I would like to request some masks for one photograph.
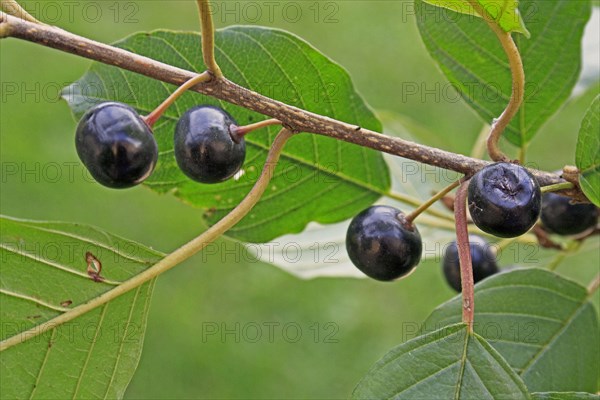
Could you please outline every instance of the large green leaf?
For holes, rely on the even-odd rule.
[[[583,191],[590,200],[599,207],[600,205],[600,96],[597,96],[588,110],[583,120],[579,134],[576,152],[576,164],[580,171],[580,184]]]
[[[0,271],[0,340],[5,340],[53,319],[115,287],[119,282],[139,273],[161,258],[161,254],[138,244],[87,226],[63,223],[37,222],[0,217],[0,256],[2,261]],[[141,352],[148,310],[154,283],[151,281],[86,314],[82,315],[43,334],[8,348],[0,353],[0,397],[4,399],[37,398],[121,398],[137,366]],[[102,283],[89,277],[86,256],[87,251],[103,264],[100,276],[105,279]]]
[[[528,399],[529,395],[524,384],[500,355],[482,338],[475,334],[468,334],[466,326],[462,324],[456,324],[416,338],[396,347],[375,364],[354,390],[352,398],[357,399],[497,399]]]
[[[262,199],[247,217],[229,231],[228,235],[244,241],[264,242],[284,234],[299,232],[311,221],[330,223],[347,219],[369,205],[388,190],[390,183],[389,173],[380,154],[364,148],[317,135],[302,134],[291,139],[284,151],[274,178]],[[216,57],[225,75],[236,83],[289,104],[375,130],[381,130],[381,125],[354,89],[347,73],[304,41],[284,31],[257,27],[233,27],[216,32]],[[247,155],[241,178],[216,185],[202,185],[188,179],[178,170],[173,153],[173,131],[179,116],[192,106],[204,103],[222,106],[234,116],[240,126],[266,118],[262,115],[195,93],[185,93],[157,125],[155,131],[160,151],[159,163],[153,175],[145,184],[159,192],[172,192],[185,202],[205,210],[205,216],[211,224],[227,213],[244,197],[256,180],[278,128],[273,127],[247,135]],[[66,89],[63,94],[78,116],[96,102],[112,100],[129,103],[143,113],[147,113],[159,104],[175,88],[157,81],[102,64],[93,64],[89,72],[80,80]],[[188,70],[203,71],[199,34],[156,30],[152,33],[139,33],[119,42],[117,46]],[[93,94],[85,93],[90,87],[95,89]]]
[[[545,270],[537,269],[520,269],[492,276],[475,286],[475,331],[487,340],[508,362],[523,379],[531,391],[575,391],[596,392],[598,376],[600,372],[600,349],[598,345],[600,338],[597,315],[584,287]],[[461,320],[461,297],[457,297],[437,308],[425,322],[425,330],[432,330]]]
[[[530,36],[518,8],[519,0],[475,0],[496,23],[506,32],[518,32]],[[457,12],[469,15],[479,15],[467,0],[422,0],[428,3]]]
[[[581,44],[584,28],[591,14],[590,1],[555,0],[520,0],[520,7],[525,21],[531,33],[531,39],[515,38],[523,59],[526,80],[525,101],[520,111],[505,131],[506,138],[515,145],[522,146],[531,140],[542,125],[554,114],[570,95],[579,75],[581,61]],[[425,45],[448,79],[458,90],[466,101],[488,123],[501,115],[509,100],[512,90],[511,74],[507,59],[497,38],[483,20],[447,10],[448,16],[440,19],[432,5],[416,0],[418,25]]]

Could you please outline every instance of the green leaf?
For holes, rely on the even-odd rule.
[[[354,390],[352,399],[468,399],[528,399],[529,395],[524,384],[500,355],[480,336],[467,333],[467,327],[463,324],[456,324],[413,339],[393,349],[375,364]]]
[[[576,154],[576,164],[580,171],[580,184],[583,191],[586,195],[595,205],[600,207],[600,95],[594,99],[583,120],[579,133]]]
[[[317,135],[301,134],[292,138],[284,150],[274,178],[262,199],[249,215],[227,233],[230,237],[251,242],[264,242],[287,233],[298,233],[311,221],[330,223],[345,220],[371,204],[389,189],[390,180],[387,168],[380,154],[365,148]],[[279,30],[256,27],[238,27],[226,28],[216,33],[216,58],[226,76],[238,84],[273,98],[301,108],[375,130],[381,131],[381,124],[354,89],[347,72],[296,36]],[[235,117],[240,126],[265,119],[262,115],[195,93],[185,93],[157,124],[155,131],[160,151],[159,161],[156,171],[145,183],[157,192],[172,192],[183,201],[204,210],[209,223],[214,223],[236,206],[256,181],[278,128],[273,126],[246,136],[247,154],[241,178],[216,185],[204,185],[191,181],[179,171],[173,155],[173,131],[178,118],[189,108],[202,103],[222,106]],[[94,104],[102,101],[113,100],[129,103],[142,113],[148,113],[176,88],[163,83],[96,62],[82,79],[64,90],[64,95],[77,116]],[[198,33],[156,31],[151,33],[139,33],[120,41],[117,46],[175,66],[195,71],[204,71]]]
[[[530,36],[518,8],[519,4],[519,0],[475,0],[496,23],[506,32],[516,32],[521,33],[528,37]],[[445,8],[463,14],[479,16],[471,4],[466,0],[422,0],[425,2],[436,6]]]
[[[524,380],[530,391],[578,391],[595,392],[597,388],[597,378],[600,373],[600,350],[597,343],[600,339],[597,315],[584,287],[545,270],[537,269],[519,269],[495,275],[477,284],[475,291],[475,321],[474,330],[489,342],[507,361]],[[424,323],[426,331],[461,321],[461,297],[457,296],[436,309]]]
[[[75,224],[26,221],[0,216],[0,255],[2,262],[0,270],[0,340],[5,340],[53,319],[115,287],[117,283],[136,275],[160,259],[162,254],[137,244],[91,227]],[[43,334],[8,348],[0,353],[0,397],[8,399],[33,398],[121,398],[136,369],[141,352],[148,310],[154,283],[151,281],[90,312],[86,313]],[[101,282],[95,281],[87,274],[86,252],[93,254],[103,264],[100,274],[105,280]]]
[[[531,140],[539,129],[560,107],[568,98],[577,81],[581,65],[581,42],[585,26],[591,15],[591,7],[589,1],[556,0],[520,0],[520,6],[524,20],[531,33],[531,40],[515,39],[522,55],[526,79],[525,101],[520,111],[505,131],[504,136],[514,145],[523,146]],[[483,20],[449,11],[442,19],[432,6],[420,0],[416,0],[418,25],[423,40],[428,50],[450,82],[454,85],[468,104],[488,123],[499,117],[507,105],[512,91],[512,81],[507,58],[497,38]]]
[[[531,395],[533,400],[596,400],[600,399],[600,396],[591,393],[575,392],[541,392],[539,393],[532,393]]]

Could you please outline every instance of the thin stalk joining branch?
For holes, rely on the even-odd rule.
[[[194,239],[168,255],[153,266],[118,286],[87,302],[71,309],[67,312],[35,327],[0,342],[0,352],[48,331],[116,298],[121,295],[147,282],[177,265],[197,253],[241,220],[253,207],[259,200],[270,182],[280,155],[285,143],[293,134],[284,127],[276,137],[268,154],[263,169],[259,178],[251,190],[246,196],[232,211],[211,227]]]
[[[414,210],[406,216],[406,220],[410,223],[414,221],[419,215],[429,209],[436,202],[445,196],[451,191],[460,185],[460,181],[456,181],[445,188],[436,194],[428,200],[420,205]]]
[[[569,182],[565,182],[565,183],[554,184],[541,187],[541,191],[542,193],[553,192],[567,189],[571,189],[575,186],[573,183]]]
[[[211,79],[211,75],[207,72],[204,72],[187,81],[176,90],[155,109],[149,114],[143,118],[148,126],[152,127],[156,122],[173,103],[185,92],[192,87],[200,83],[206,82]]]
[[[243,126],[231,126],[230,129],[231,133],[235,138],[239,140],[247,134],[253,131],[266,127],[276,125],[282,125],[281,121],[274,119],[269,119],[261,121],[255,123]]]
[[[510,33],[505,32],[494,22],[487,21],[492,29],[497,35],[508,58],[510,66],[512,78],[512,93],[508,104],[506,108],[499,118],[493,122],[488,139],[487,145],[490,158],[495,161],[509,161],[508,157],[499,149],[499,141],[505,129],[510,123],[513,118],[518,112],[524,100],[525,80],[525,75],[522,61],[520,53]]]
[[[13,0],[1,0],[0,3],[1,9],[8,14],[12,15],[23,20],[38,24],[44,24],[35,18],[30,14],[22,7],[20,5],[17,1]]]
[[[197,0],[201,24],[202,48],[203,59],[207,68],[215,77],[219,78],[223,76],[222,72],[215,59],[214,50],[214,28],[211,9],[209,0]]]
[[[508,58],[512,77],[512,93],[508,104],[503,113],[493,123],[488,137],[487,144],[488,152],[492,160],[497,161],[509,161],[509,158],[499,149],[499,141],[505,129],[509,124],[520,108],[524,100],[525,84],[525,76],[522,59],[519,50],[514,41],[510,33],[503,30],[493,18],[478,1],[472,0],[467,0],[474,9],[486,22],[498,38]]]
[[[472,263],[467,225],[466,203],[467,197],[468,180],[462,183],[457,192],[455,199],[455,211],[457,246],[459,257],[461,276],[461,281],[463,305],[463,313],[462,320],[467,325],[469,332],[473,332],[474,310],[474,283],[472,267]]]

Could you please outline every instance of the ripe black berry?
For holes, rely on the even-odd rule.
[[[497,236],[506,238],[519,236],[527,232],[536,222],[540,214],[541,202],[541,191],[536,179],[523,167],[509,163],[497,163],[485,167],[473,176],[469,184],[468,193],[468,200],[469,210],[474,223],[481,229],[486,232]]]
[[[178,121],[175,131],[174,143],[175,157],[180,168],[189,178],[202,183],[215,183],[222,182],[230,178],[239,171],[244,161],[246,152],[245,147],[245,141],[242,137],[238,142],[234,141],[230,132],[230,125],[237,125],[234,119],[225,111],[217,107],[202,105],[188,110]]]
[[[498,272],[498,267],[495,259],[495,255],[491,248],[489,243],[484,239],[475,235],[469,235],[469,244],[472,261],[472,265],[474,282],[476,283]],[[442,265],[443,273],[448,284],[457,292],[461,292],[460,261],[459,263],[458,247],[456,241],[452,241],[445,250],[443,257]]]
[[[592,204],[570,204],[570,198],[553,193],[545,193],[542,198],[541,220],[546,230],[561,235],[576,235],[596,226],[598,222],[598,208]]]
[[[125,104],[110,102],[106,102],[93,107],[83,116],[78,125],[76,133],[76,147],[79,157],[96,181],[110,188],[125,188],[135,186],[147,178],[152,172],[156,164],[158,156],[158,148],[151,130],[133,108]]]
[[[422,250],[422,243],[420,234],[415,226],[407,222],[404,215],[400,210],[387,206],[373,206],[361,212],[352,220],[347,231],[346,242],[347,251],[353,264],[369,277],[383,281],[390,281],[406,275],[412,271],[420,261]]]

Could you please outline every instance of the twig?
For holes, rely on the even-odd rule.
[[[269,98],[240,86],[222,77],[199,85],[189,89],[205,94],[277,119],[293,131],[315,133],[445,169],[451,170],[470,176],[490,163],[485,161],[422,145],[394,137],[386,136],[364,128],[356,132],[356,126],[300,109]],[[144,75],[165,82],[179,86],[195,76],[197,72],[188,71],[172,66],[114,47],[93,41],[53,27],[37,25],[5,14],[0,12],[0,28],[8,23],[10,36],[36,43]],[[542,186],[566,182],[555,174],[531,169],[530,171]],[[577,188],[562,193],[581,201],[587,201],[585,195]]]
[[[469,332],[473,332],[474,310],[474,284],[471,255],[467,225],[466,202],[467,198],[468,180],[461,183],[456,195],[454,208],[455,212],[456,226],[457,246],[459,257],[461,276],[461,280],[463,307],[462,321],[467,325]]]
[[[194,239],[168,255],[156,264],[111,290],[52,319],[0,342],[0,352],[41,334],[73,319],[93,309],[106,303],[154,278],[172,268],[195,254],[236,224],[248,213],[259,200],[267,187],[272,177],[280,155],[285,143],[293,134],[288,130],[284,128],[276,137],[266,159],[261,175],[249,193],[232,211],[211,227]]]

